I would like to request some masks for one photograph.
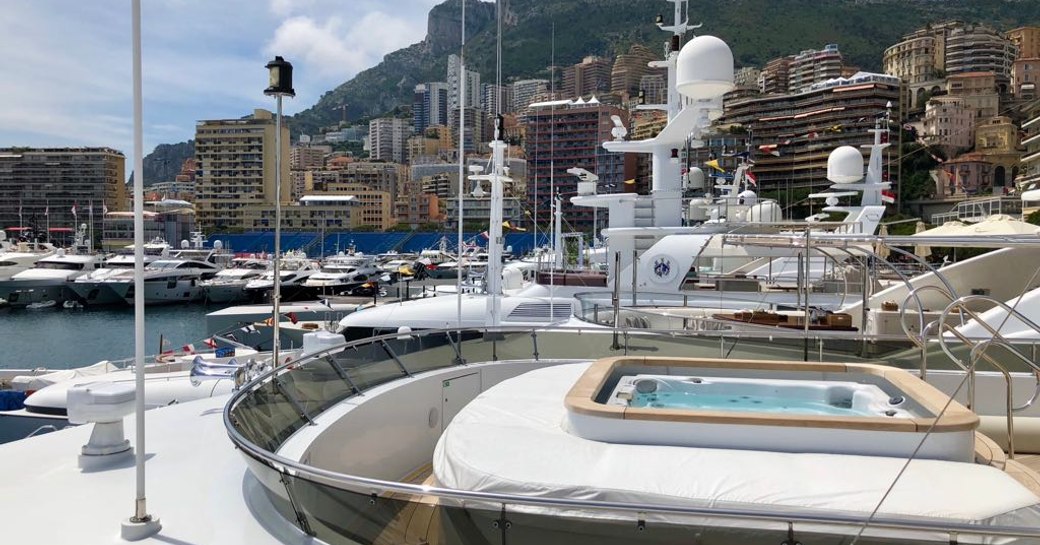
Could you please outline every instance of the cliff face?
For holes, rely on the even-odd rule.
[[[984,22],[1001,29],[1040,22],[1040,2],[1027,0],[733,0],[726,2],[691,0],[691,23],[704,22],[698,33],[719,36],[731,45],[738,66],[762,65],[769,59],[837,42],[847,62],[868,70],[880,70],[884,48],[897,42],[902,35],[929,22],[953,19]],[[503,74],[506,80],[548,76],[552,57],[558,67],[579,62],[585,54],[614,55],[639,42],[659,54],[666,37],[653,26],[654,15],[661,13],[670,21],[672,4],[661,0],[503,0]],[[421,42],[387,55],[382,62],[325,94],[313,107],[296,115],[291,126],[294,134],[313,133],[342,119],[342,112],[334,108],[347,103],[349,119],[377,116],[409,108],[416,83],[446,80],[446,56],[459,50],[461,0],[448,0],[430,10],[427,35]],[[495,68],[495,3],[467,0],[467,67],[482,72],[485,81],[492,81]],[[555,24],[555,54],[550,49]]]
[[[143,158],[144,184],[147,186],[161,182],[173,181],[180,171],[185,160],[194,156],[194,141],[190,141],[173,144],[160,144],[149,154]]]

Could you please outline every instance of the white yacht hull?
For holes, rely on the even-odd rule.
[[[202,300],[204,293],[203,288],[197,284],[197,280],[183,279],[174,281],[146,281],[144,295],[146,305],[153,305],[198,302]],[[131,283],[120,283],[118,291],[122,291],[124,301],[131,306],[134,302],[135,292]]]
[[[96,282],[73,282],[68,284],[69,289],[78,301],[88,305],[122,305],[126,302],[116,291],[111,288],[111,284],[101,281]]]
[[[205,297],[206,301],[216,303],[231,303],[246,300],[247,294],[244,289],[245,282],[240,283],[232,283],[216,285],[208,285],[204,287]]]
[[[62,303],[71,295],[65,278],[59,279],[21,280],[11,280],[4,282],[0,282],[0,298],[6,299],[12,307],[21,307],[36,302],[51,300]]]

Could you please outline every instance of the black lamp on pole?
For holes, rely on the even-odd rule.
[[[280,56],[277,56],[265,66],[269,71],[269,87],[264,90],[264,94],[270,96],[275,96],[277,95],[295,97],[295,93],[292,83],[292,65]]]
[[[283,158],[282,141],[282,102],[284,96],[295,97],[295,92],[292,83],[292,64],[277,56],[265,66],[269,71],[269,87],[264,90],[264,95],[276,97],[275,135],[274,142],[275,165],[274,188],[275,232],[273,266],[274,280],[271,293],[272,309],[272,366],[278,366],[280,353],[281,281],[281,247],[280,243],[281,229],[282,162]]]

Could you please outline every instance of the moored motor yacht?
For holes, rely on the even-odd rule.
[[[310,298],[315,299],[326,296],[342,294],[365,283],[382,276],[383,272],[376,264],[373,257],[361,254],[331,256],[322,263],[320,271],[311,275],[303,282],[302,289]]]
[[[64,250],[58,250],[55,254],[38,260],[33,267],[13,275],[8,281],[0,281],[0,298],[7,299],[11,306],[23,306],[42,301],[63,302],[72,295],[68,287],[69,282],[96,269],[101,262],[96,255],[68,253]]]
[[[212,278],[201,282],[207,302],[222,303],[230,303],[244,300],[248,297],[244,289],[251,280],[258,278],[270,269],[271,261],[254,257],[240,257],[232,260],[228,268],[221,270]]]
[[[101,267],[87,274],[78,277],[68,284],[68,288],[74,295],[76,302],[92,305],[122,305],[126,302],[115,290],[111,289],[108,279],[131,272],[134,266],[133,245],[130,245],[115,255],[105,259]],[[168,254],[170,246],[161,239],[155,239],[144,246],[144,262],[146,266]]]
[[[282,301],[298,301],[307,299],[308,290],[304,289],[304,284],[309,277],[321,271],[319,266],[312,260],[303,255],[289,252],[282,259],[279,277]],[[269,300],[269,294],[274,285],[275,274],[273,270],[269,270],[247,281],[243,288],[246,299],[253,302],[263,302]]]
[[[213,277],[221,269],[216,265],[207,261],[168,258],[153,261],[146,266],[144,271],[145,305],[193,302],[202,300],[204,292],[200,282]],[[133,269],[114,274],[103,281],[107,287],[128,304],[132,305],[135,297],[133,274]]]

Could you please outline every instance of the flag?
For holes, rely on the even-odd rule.
[[[295,312],[290,312],[285,315],[289,320],[292,324],[296,324],[299,321],[297,316]]]
[[[71,212],[75,219],[77,216],[77,205],[78,204],[74,203],[71,208]]]
[[[631,179],[629,180],[625,180],[623,183],[626,185],[633,185],[637,182],[636,181],[635,179]]]
[[[503,221],[503,227],[507,229],[507,230],[514,231],[525,232],[526,230],[527,229],[513,226],[509,220],[505,220],[507,221]]]
[[[48,217],[49,217],[49,204],[46,208],[45,206],[45,211],[44,215]]]
[[[262,322],[267,326],[273,326],[274,322],[274,321],[273,317],[268,317]]]
[[[778,148],[780,144],[766,144],[758,146],[758,149],[763,152],[771,155],[779,157],[781,154]]]
[[[208,338],[203,341],[205,345],[211,348],[215,348],[217,347],[217,343],[213,337],[209,337],[211,338]]]
[[[22,205],[20,202],[19,204],[18,213],[20,221],[22,217]]]
[[[195,348],[193,344],[189,343],[190,344],[187,344],[182,347],[182,351],[186,354],[192,354],[195,352]]]
[[[745,177],[750,184],[750,185],[758,187],[757,186],[757,180],[751,172],[745,172]]]
[[[896,194],[888,190],[882,190],[881,195],[881,199],[883,203],[890,204],[894,204],[896,201]]]
[[[744,152],[734,153],[729,155],[725,155],[728,157],[739,158],[746,160],[750,160],[750,153],[747,151],[742,151]]]
[[[706,162],[705,165],[715,170],[717,170],[721,172],[725,172],[725,171],[719,164],[719,163],[718,159],[713,159],[711,160]]]
[[[819,137],[819,136],[818,132],[814,131],[810,131],[804,136],[808,139],[815,139]]]
[[[830,132],[842,132],[843,128],[841,124],[837,124],[832,126],[827,129]]]

